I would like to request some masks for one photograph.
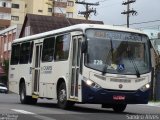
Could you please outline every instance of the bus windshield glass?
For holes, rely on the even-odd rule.
[[[87,52],[85,56],[85,65],[90,68],[103,72],[117,74],[115,73],[126,74],[136,74],[138,70],[139,74],[143,74],[149,72],[150,68],[149,49],[148,41],[148,37],[142,34],[125,32],[115,31],[103,30],[89,29],[86,31],[87,37],[88,47]]]

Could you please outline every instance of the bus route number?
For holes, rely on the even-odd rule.
[[[103,63],[103,61],[101,60],[94,60],[94,65],[102,65]]]

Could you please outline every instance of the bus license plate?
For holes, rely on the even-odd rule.
[[[113,100],[125,100],[125,96],[119,95],[115,95],[114,97],[113,95]]]

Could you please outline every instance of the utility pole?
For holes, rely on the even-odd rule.
[[[129,20],[130,14],[135,15],[137,15],[137,11],[133,10],[133,7],[131,11],[130,9],[130,4],[136,2],[136,0],[127,0],[127,2],[123,2],[122,5],[127,5],[127,11],[122,12],[121,14],[127,14],[127,26],[129,29]]]
[[[95,13],[93,14],[96,15],[96,9],[91,8],[90,10],[89,6],[98,6],[99,4],[99,2],[95,3],[90,3],[83,1],[81,1],[81,2],[77,0],[75,3],[80,4],[86,5],[85,8],[86,6],[86,11],[79,11],[78,15],[79,14],[85,15],[84,16],[87,21],[91,13]]]

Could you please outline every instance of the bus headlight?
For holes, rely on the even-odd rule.
[[[144,92],[150,88],[150,83],[148,83],[146,84],[139,89],[143,92]]]
[[[93,81],[88,79],[87,79],[83,77],[83,81],[89,86],[93,88],[98,89],[102,87]]]

